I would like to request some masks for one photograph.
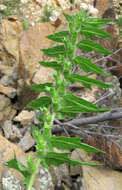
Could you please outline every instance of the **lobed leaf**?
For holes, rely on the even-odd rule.
[[[101,164],[96,164],[87,162],[83,162],[71,159],[69,156],[70,153],[60,153],[52,152],[48,152],[45,158],[45,160],[48,166],[54,165],[57,166],[62,165],[60,164],[66,163],[70,165],[75,166],[80,164],[81,165],[97,166],[101,166]]]
[[[15,169],[22,173],[23,176],[26,177],[30,177],[31,175],[31,174],[28,168],[22,164],[22,163],[17,160],[16,155],[13,156],[15,157],[11,160],[7,162],[6,163],[7,166],[11,168]]]
[[[86,73],[91,72],[95,73],[96,74],[102,74],[106,76],[107,75],[109,75],[103,71],[101,71],[103,70],[99,68],[96,64],[92,63],[90,59],[79,56],[77,56],[73,61],[73,63],[78,64],[79,64],[79,65]]]
[[[109,51],[103,47],[103,46],[96,42],[94,42],[90,40],[80,40],[82,41],[78,42],[77,47],[87,52],[91,51],[95,51],[99,53],[106,54],[114,54],[110,51]]]
[[[67,38],[69,35],[69,31],[65,30],[64,31],[58,32],[54,34],[46,36],[47,38],[51,40],[56,42],[60,42],[63,43],[64,42],[64,38]]]
[[[64,150],[62,149],[68,150],[77,148],[85,150],[87,152],[104,152],[100,150],[84,143],[81,143],[81,139],[76,137],[71,137],[73,138],[61,136],[60,137],[52,136],[50,139],[50,141],[53,147],[55,147],[59,149]]]
[[[103,88],[108,88],[113,87],[113,85],[104,83],[98,80],[96,80],[92,78],[84,76],[82,76],[77,74],[73,74],[69,76],[69,80],[71,80],[73,82],[80,82],[86,87],[91,89],[91,85],[95,85]]]
[[[62,45],[58,45],[60,46],[55,46],[51,48],[45,49],[41,49],[41,52],[42,50],[45,54],[46,55],[50,57],[59,57],[59,55],[62,55],[66,57],[65,47]]]

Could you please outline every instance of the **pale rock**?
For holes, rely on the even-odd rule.
[[[4,96],[5,95],[0,94],[0,121],[2,122],[6,120],[7,118],[7,120],[11,119],[9,120],[13,119],[14,115],[15,117],[16,111],[13,107],[9,98]]]
[[[91,5],[89,5],[88,8],[89,13],[94,16],[95,16],[99,13],[98,9],[95,8]]]
[[[99,167],[95,167],[83,166],[83,170],[84,182],[85,180],[84,184],[84,187],[82,187],[82,190],[106,190],[110,189],[111,190],[121,190],[122,188],[122,173],[118,171],[115,171],[110,169]]]
[[[30,88],[27,85],[32,83],[32,80],[34,76],[39,69],[38,67],[40,67],[39,62],[40,61],[44,60],[44,55],[42,51],[39,50],[41,49],[50,47],[52,43],[51,40],[47,39],[46,36],[50,34],[54,33],[55,29],[50,23],[41,23],[34,26],[35,27],[30,27],[27,31],[22,34],[20,38],[20,47],[19,45],[20,53],[20,59],[18,71],[19,71],[19,80],[21,80],[21,78],[24,82],[24,84],[21,88],[18,83],[18,88],[20,93],[18,99],[20,106],[23,107],[38,96],[39,93],[35,92]],[[42,77],[42,79],[45,74],[46,73],[43,74],[43,70],[39,78]],[[48,74],[50,77],[51,73],[49,72],[46,72],[47,74],[47,76],[44,76],[48,78]],[[43,83],[43,81],[40,82]],[[48,67],[47,70],[48,71]]]
[[[12,175],[11,171],[8,171],[6,175],[7,176],[3,176],[2,181],[3,189],[6,190],[24,190],[24,185],[21,184],[20,180],[19,180],[13,175]]]
[[[35,188],[39,190],[54,190],[54,185],[52,179],[53,175],[52,177],[48,169],[46,168],[42,168],[41,166],[38,170],[37,176],[39,177],[37,178],[35,184]]]
[[[8,86],[13,84],[13,81],[9,76],[5,75],[0,79],[0,84],[4,86]]]
[[[82,176],[83,175],[82,170],[82,169],[81,165],[78,165],[74,166],[70,166],[70,176]],[[82,160],[83,158],[82,154],[84,154],[84,150],[82,153],[82,150],[78,149],[74,149],[76,150],[72,151],[71,156],[72,159],[82,161],[84,160]]]
[[[19,147],[24,151],[26,151],[33,147],[35,145],[35,141],[33,137],[31,135],[29,131],[27,131],[24,136],[20,141],[18,144]]]
[[[0,69],[1,73],[10,77],[11,77],[14,69],[14,67],[8,66],[3,64],[3,62],[0,62]],[[2,54],[3,56],[5,55],[3,54]]]
[[[0,4],[0,9],[1,11],[6,9],[7,8],[4,4]]]
[[[22,126],[24,126],[29,125],[29,124],[34,116],[35,116],[34,112],[32,111],[23,110],[23,111],[18,114],[14,119],[14,121],[20,122]]]
[[[39,63],[38,62],[42,60],[43,60],[43,52],[40,51],[40,49],[44,48],[48,48],[51,44],[52,43],[50,40],[46,39],[46,36],[53,33],[55,29],[54,28],[50,23],[41,23],[34,26],[35,27],[30,27],[27,31],[22,34],[20,38],[20,47],[19,45],[20,51],[20,55],[19,72],[19,77],[20,77],[24,78],[25,82],[25,83],[29,84],[35,72],[37,71],[36,68]]]
[[[22,4],[23,3],[27,3],[29,1],[27,0],[20,0]]]
[[[12,68],[19,63],[19,34],[23,31],[23,27],[21,22],[15,16],[11,16],[1,21],[0,33],[0,37],[1,43],[0,42],[1,59],[4,66],[8,66],[12,67]]]
[[[4,132],[4,134],[6,138],[11,140],[12,141],[19,140],[22,136],[19,129],[18,130],[17,126],[13,125],[11,121],[10,120],[6,120],[2,126],[2,128]]]
[[[14,155],[15,152],[16,154],[16,156],[18,160],[24,164],[26,163],[25,160],[25,156],[26,154],[21,150],[23,149],[21,149],[16,145],[10,142],[4,137],[1,135],[0,136],[0,148],[1,146],[0,153],[0,162],[3,163],[4,163],[12,159],[13,159]]]
[[[88,10],[89,7],[88,6],[86,3],[81,3],[80,6],[81,9]]]
[[[40,66],[40,68],[35,74],[33,77],[32,82],[36,84],[45,83],[46,82],[50,82],[54,80],[53,77],[54,70],[50,68],[45,68],[47,67]]]
[[[0,93],[4,94],[10,98],[14,98],[16,95],[16,89],[11,87],[7,86],[6,87],[0,84]]]

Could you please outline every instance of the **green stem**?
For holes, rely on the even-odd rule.
[[[39,158],[38,161],[36,163],[35,170],[31,176],[29,183],[28,188],[27,190],[31,190],[33,185],[36,174],[38,168],[41,160]]]

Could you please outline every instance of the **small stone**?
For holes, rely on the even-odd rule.
[[[27,131],[24,136],[20,141],[18,144],[19,147],[24,151],[26,151],[33,147],[35,143],[35,141],[31,135],[29,131]]]
[[[3,3],[2,5],[1,3],[0,8],[1,11],[6,9],[7,8]]]
[[[14,122],[15,121],[22,123],[20,124],[24,126],[30,125],[29,124],[34,116],[35,116],[35,113],[32,111],[23,110],[23,111],[18,114],[20,115],[18,115],[14,118]]]
[[[9,77],[6,75],[4,75],[0,80],[0,84],[4,86],[9,86],[11,83]]]
[[[20,139],[22,136],[19,129],[14,125],[11,124],[13,123],[9,120],[8,120],[6,121],[5,121],[2,127],[4,131],[4,134],[6,138],[11,140],[14,141]]]
[[[7,95],[9,98],[14,98],[16,95],[16,89],[12,87],[4,86],[0,84],[0,93]]]
[[[2,182],[3,188],[5,190],[24,190],[24,186],[20,184],[20,182],[16,177],[12,175],[10,171],[9,170],[6,176],[2,178]]]

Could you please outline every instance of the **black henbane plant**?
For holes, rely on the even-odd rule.
[[[32,128],[32,134],[36,141],[36,159],[30,157],[27,159],[27,163],[28,167],[26,167],[16,160],[16,155],[12,161],[7,162],[7,165],[20,171],[24,175],[25,179],[23,183],[28,185],[28,190],[32,190],[31,189],[33,185],[36,172],[40,163],[43,167],[47,168],[51,165],[59,166],[64,163],[74,166],[78,164],[94,166],[98,166],[100,164],[96,164],[74,160],[70,158],[70,151],[64,153],[60,153],[54,152],[54,146],[58,149],[69,150],[77,148],[83,149],[87,152],[98,152],[102,151],[81,142],[81,139],[75,137],[71,138],[63,136],[58,137],[51,134],[51,130],[55,118],[61,119],[65,119],[68,117],[73,118],[77,116],[81,112],[85,113],[90,112],[103,112],[108,110],[106,109],[102,109],[87,101],[83,99],[78,97],[67,91],[67,86],[79,81],[83,86],[87,88],[92,89],[92,85],[96,85],[103,88],[113,87],[109,84],[106,84],[102,82],[86,76],[82,76],[78,74],[72,74],[71,70],[73,65],[78,64],[86,73],[91,72],[97,74],[108,75],[103,71],[89,59],[84,56],[76,56],[75,53],[78,48],[86,52],[95,51],[99,53],[105,54],[109,54],[113,53],[103,47],[99,44],[89,39],[93,37],[107,38],[112,36],[101,29],[111,20],[108,20],[89,17],[86,12],[83,11],[78,14],[77,13],[71,16],[64,13],[64,15],[69,25],[69,30],[66,30],[47,36],[48,40],[49,39],[62,44],[46,49],[41,50],[48,56],[57,58],[57,61],[52,61],[48,62],[42,61],[40,63],[41,66],[54,68],[55,72],[53,76],[55,80],[54,84],[50,82],[37,85],[31,85],[31,88],[40,92],[45,92],[49,95],[43,96],[35,100],[28,104],[28,108],[29,107],[35,110],[40,110],[40,115],[39,113],[38,119],[40,123],[40,129],[33,125]],[[80,41],[78,39],[81,34],[82,38]]]

